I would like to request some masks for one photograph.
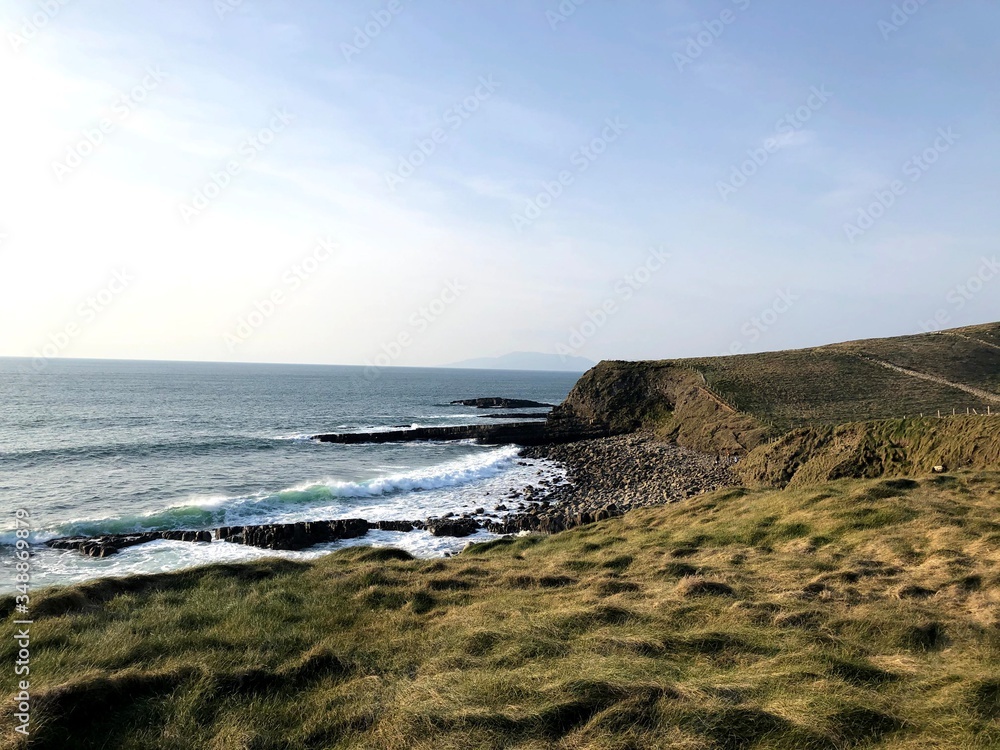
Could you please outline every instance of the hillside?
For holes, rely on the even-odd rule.
[[[674,505],[653,507],[554,536],[502,540],[472,548],[456,558],[420,562],[397,550],[352,548],[308,564],[274,561],[89,583],[39,594],[33,608],[32,675],[36,732],[31,747],[144,749],[495,748],[682,748],[697,750],[888,748],[994,748],[1000,746],[1000,528],[997,518],[1000,473],[967,473],[914,480],[845,480],[824,486],[776,491],[726,490]],[[0,647],[9,665],[17,647],[5,622]]]
[[[816,348],[739,356],[639,362],[603,362],[584,376],[554,417],[568,422],[605,423],[612,432],[646,427],[691,447],[719,453],[743,453],[793,428],[908,417],[995,412],[1000,408],[1000,322],[938,333],[850,342]]]
[[[798,428],[749,452],[735,469],[743,483],[766,487],[815,484],[843,478],[903,477],[930,473],[938,466],[950,471],[957,468],[994,470],[1000,467],[1000,417],[963,416],[889,420]]]

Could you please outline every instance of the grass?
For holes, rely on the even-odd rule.
[[[811,484],[848,477],[867,478],[931,473],[935,467],[981,469],[1000,466],[1000,416],[964,416],[894,420],[847,424],[831,427],[822,425],[793,430],[771,443],[759,446],[748,454],[736,469],[744,481],[755,486],[784,486],[788,484]]]
[[[963,391],[908,376],[865,361],[845,350],[831,347],[822,349],[747,355],[740,357],[690,361],[689,365],[703,372],[711,388],[728,400],[737,408],[783,429],[812,424],[836,424],[846,422],[925,415],[950,414],[954,408],[963,414],[970,407],[986,413],[989,404]],[[907,360],[907,368],[925,371],[935,369],[915,350]],[[871,345],[864,352],[889,361],[890,353]],[[992,359],[997,351],[983,348],[983,355]]]
[[[562,411],[572,413],[584,422],[599,421],[618,431],[651,428],[687,447],[718,453],[743,453],[793,428],[911,417],[946,415],[1000,410],[1000,404],[948,384],[957,384],[1000,396],[1000,323],[932,334],[851,342],[809,349],[736,356],[642,362],[604,362],[581,378]],[[928,381],[879,365],[873,359],[941,379],[947,383]]]
[[[1000,349],[981,345],[975,337],[944,334],[911,336],[860,342],[842,345],[838,348],[855,351],[885,360],[902,367],[916,370],[940,377],[952,382],[958,382],[995,393],[1000,393]]]
[[[848,480],[776,490],[730,489],[678,504],[647,509],[554,536],[497,540],[445,560],[417,561],[397,550],[350,548],[312,563],[268,561],[90,583],[38,593],[34,606],[32,677],[37,722],[32,747],[114,748],[463,748],[673,748],[739,750],[754,748],[1000,748],[1000,473],[967,472],[918,479]],[[13,662],[12,626],[5,624],[0,643],[5,663]],[[0,607],[9,616],[13,601],[4,599]]]

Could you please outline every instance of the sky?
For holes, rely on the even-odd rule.
[[[1000,320],[998,91],[1000,7],[989,1],[632,0],[377,1],[150,0],[0,0],[0,356],[73,357],[429,366],[516,351],[538,351],[600,359],[670,358],[784,349]]]

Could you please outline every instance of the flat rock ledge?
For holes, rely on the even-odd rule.
[[[528,400],[496,397],[482,398],[470,399],[452,401],[450,405],[459,405],[473,407],[481,409],[504,408],[551,408],[555,405]]]
[[[502,412],[498,413],[488,413],[478,415],[478,418],[485,419],[510,420],[539,419],[547,419],[550,415],[545,412]]]
[[[214,534],[216,539],[272,550],[300,550],[321,543],[364,536],[368,533],[370,526],[369,522],[363,519],[344,519],[332,521],[304,522],[289,524],[271,524],[254,526],[222,527],[215,530]]]
[[[365,536],[371,530],[378,530],[405,533],[420,529],[439,537],[466,537],[484,527],[475,519],[463,517],[448,517],[414,521],[385,520],[370,522],[364,519],[344,519],[323,521],[228,527],[221,527],[211,531],[159,531],[92,537],[66,537],[49,540],[45,543],[50,549],[75,550],[85,555],[96,558],[108,557],[126,548],[162,539],[179,541],[209,543],[214,539],[266,549],[291,551],[300,550],[322,543]]]
[[[156,531],[117,535],[107,535],[95,537],[64,537],[47,541],[45,545],[53,549],[76,550],[90,557],[101,558],[115,554],[122,549],[162,539],[192,542],[212,542],[212,531],[192,531],[170,530],[168,531]]]
[[[566,425],[549,419],[545,421],[520,422],[421,428],[360,433],[336,433],[313,435],[310,439],[324,443],[354,444],[423,441],[442,441],[473,440],[484,445],[500,445],[515,444],[523,446],[536,446],[553,445],[607,436],[607,429],[600,425]]]
[[[483,444],[505,444],[536,445],[549,441],[544,422],[535,422],[521,422],[493,425],[471,425],[444,427],[434,427],[359,433],[320,434],[312,437],[313,440],[324,443],[353,444],[398,442],[474,440]]]

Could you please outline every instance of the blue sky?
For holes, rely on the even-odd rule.
[[[594,359],[674,357],[778,349],[997,320],[998,187],[1000,152],[995,3],[721,0],[709,2],[359,2],[349,3],[180,0],[169,3],[0,0],[0,268],[0,355],[146,358],[428,365],[519,350],[573,353]]]

